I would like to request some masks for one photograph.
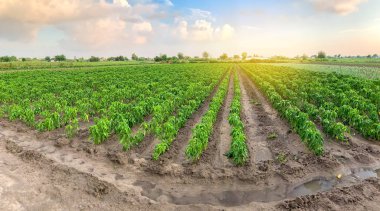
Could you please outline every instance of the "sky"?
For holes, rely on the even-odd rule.
[[[42,57],[63,54],[70,58],[96,56],[103,57],[123,55],[130,56],[133,52],[140,56],[151,57],[161,54],[176,55],[179,51],[190,56],[201,56],[202,52],[207,51],[215,58],[224,53],[231,55],[246,52],[250,55],[255,54],[267,57],[276,55],[293,56],[305,54],[312,55],[321,50],[325,51],[328,55],[357,55],[380,54],[380,0],[374,0],[218,0],[0,0],[0,55],[14,55],[18,57]]]

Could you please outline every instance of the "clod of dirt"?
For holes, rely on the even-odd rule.
[[[79,129],[77,135],[80,139],[84,139],[89,136],[89,130],[87,129]]]
[[[5,141],[6,143],[6,148],[9,152],[14,153],[20,153],[22,152],[22,148],[15,143],[11,141],[7,140]]]
[[[109,187],[99,181],[98,181],[94,183],[91,182],[88,184],[90,188],[89,187],[88,193],[94,196],[99,198],[109,193]]]
[[[357,162],[365,164],[368,164],[373,162],[371,158],[368,156],[364,154],[361,153],[359,154],[354,155],[354,158]]]
[[[261,162],[258,164],[258,168],[259,170],[264,172],[268,171],[269,167],[268,162]]]
[[[121,165],[124,165],[124,162],[121,155],[119,153],[115,152],[108,152],[107,154],[107,158],[114,163]]]
[[[28,151],[23,151],[21,155],[20,154],[21,159],[31,162],[30,161],[34,162],[32,161],[40,161],[42,159],[42,155],[40,153],[30,150],[26,150]]]
[[[91,155],[93,155],[97,153],[97,151],[94,145],[90,143],[88,144],[81,144],[78,146],[78,150],[81,151],[83,151]]]
[[[21,127],[17,127],[16,131],[21,133],[27,131],[25,129]]]
[[[70,140],[66,138],[61,138],[57,139],[54,143],[54,146],[58,147],[62,147],[70,144]]]
[[[370,201],[373,199],[374,195],[378,195],[378,191],[380,190],[379,178],[370,178],[358,184],[351,186],[347,187],[337,188],[327,192],[321,192],[316,194],[303,196],[292,200],[286,200],[278,204],[277,207],[280,209],[292,210],[294,209],[309,210],[341,210],[346,208],[353,208],[353,206],[360,210],[359,206],[360,206],[361,201]],[[373,210],[370,208],[366,207],[362,207],[363,210]]]

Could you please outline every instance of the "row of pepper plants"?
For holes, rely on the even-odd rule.
[[[239,80],[238,75],[236,70],[234,76],[234,94],[230,109],[230,113],[228,119],[229,123],[231,126],[231,137],[232,137],[230,149],[226,156],[230,157],[236,165],[241,165],[245,164],[249,157],[248,147],[246,141],[247,139],[244,130],[244,125],[241,119],[241,92]]]
[[[209,138],[212,133],[214,124],[215,124],[218,113],[222,106],[226,96],[228,89],[230,77],[225,77],[219,87],[219,88],[213,97],[210,103],[207,111],[202,117],[199,123],[198,122],[192,131],[192,136],[187,145],[185,151],[187,158],[193,161],[199,160],[205,149],[207,149]]]
[[[31,127],[43,131],[49,131],[64,127],[68,137],[74,137],[82,124],[88,122],[91,140],[98,145],[110,138],[112,134],[116,134],[123,143],[130,141],[132,127],[143,122],[147,115],[159,116],[162,111],[158,107],[165,108],[173,104],[175,108],[183,104],[184,100],[202,93],[209,89],[222,74],[225,68],[224,64],[186,64],[184,65],[146,65],[108,68],[100,69],[85,69],[54,71],[35,71],[4,73],[0,75],[0,116],[13,121],[19,120]],[[157,117],[158,123],[165,122],[166,118]],[[187,89],[193,89],[192,96],[187,96]],[[171,114],[174,109],[170,109],[165,114]]]
[[[291,126],[299,135],[301,139],[312,152],[317,155],[322,155],[324,152],[324,141],[320,132],[317,127],[310,119],[308,114],[300,110],[298,106],[291,101],[283,98],[276,90],[274,86],[262,77],[260,75],[258,72],[264,68],[269,68],[271,67],[259,66],[250,64],[248,65],[242,65],[245,70],[248,76],[259,88],[267,97],[275,109],[289,122]]]
[[[201,105],[204,101],[206,97],[210,95],[211,91],[212,90],[219,87],[218,85],[207,88],[202,92],[193,86],[193,89],[189,89],[189,99],[186,104],[180,107],[176,112],[177,114],[169,117],[165,123],[160,125],[156,130],[156,135],[160,141],[155,147],[152,156],[154,160],[158,160],[158,158],[168,150],[178,134],[179,130],[183,127],[191,116]],[[198,90],[198,94],[196,94],[195,90]],[[226,76],[223,76],[222,78],[222,79]],[[221,80],[218,81],[221,82]]]
[[[303,70],[297,70],[293,68],[276,67],[270,66],[265,67],[261,66],[255,66],[260,70],[255,72],[262,75],[274,85],[284,98],[294,102],[301,110],[306,112],[314,122],[321,124],[325,133],[338,140],[346,140],[346,134],[350,132],[352,128],[368,139],[380,140],[379,107],[379,100],[375,96],[380,94],[369,90],[379,90],[379,80],[372,80],[333,73],[321,73]]]
[[[161,155],[167,151],[180,130],[191,116],[197,109],[211,92],[220,80],[222,73],[226,71],[224,66],[220,66],[214,69],[212,76],[208,71],[198,75],[199,78],[197,82],[191,83],[187,88],[183,90],[182,94],[173,95],[174,100],[171,98],[167,98],[164,104],[156,106],[153,113],[153,117],[149,120],[143,123],[135,134],[132,134],[129,139],[123,144],[125,149],[128,149],[139,144],[149,133],[159,139],[159,143],[155,146],[152,156],[156,161]]]
[[[317,123],[321,123],[324,131],[334,138],[344,142],[346,139],[345,133],[348,132],[348,128],[341,123],[337,121],[337,115],[335,111],[328,109],[325,104],[319,107],[309,103],[306,99],[300,97],[297,93],[292,90],[287,88],[286,83],[278,78],[274,80],[272,76],[276,76],[278,71],[267,70],[264,75],[259,71],[255,73],[263,77],[263,79],[267,81],[273,85],[278,92],[284,99],[288,100],[298,107],[302,111],[308,114],[310,119]],[[293,82],[297,80],[296,76],[291,78]],[[285,71],[283,71],[279,74],[284,74]],[[282,78],[287,78],[286,76]]]
[[[280,77],[284,84],[291,84],[291,88],[298,91],[298,93],[303,93],[303,99],[320,107],[319,112],[319,119],[328,134],[338,138],[342,137],[342,133],[350,131],[347,127],[352,127],[366,138],[376,140],[380,140],[380,134],[379,113],[376,105],[369,99],[359,94],[361,88],[355,88],[347,81],[352,81],[351,76],[344,76],[333,73],[321,73],[315,74],[314,72],[302,71],[291,69],[286,70],[282,69],[282,71],[276,71],[276,75],[281,74],[285,75]],[[324,117],[342,121],[342,123],[336,123],[326,121]],[[364,84],[368,81],[360,78],[355,80],[362,80]],[[293,78],[292,82],[289,82],[288,77]],[[341,124],[343,123],[347,126],[346,128]],[[328,127],[334,124],[335,127]],[[373,81],[368,82],[373,83]]]

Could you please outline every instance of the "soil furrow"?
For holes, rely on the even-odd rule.
[[[245,131],[247,138],[247,143],[250,154],[251,165],[254,165],[262,161],[266,161],[274,159],[272,153],[268,146],[266,131],[262,129],[267,129],[270,125],[270,120],[268,117],[269,114],[259,105],[259,100],[257,95],[251,96],[248,93],[247,89],[253,88],[245,86],[242,82],[243,79],[240,73],[239,75],[240,86],[241,90],[242,118],[245,125]]]
[[[277,111],[273,108],[269,102],[258,89],[252,81],[248,78],[247,73],[239,67],[240,70],[239,73],[243,89],[250,98],[254,100],[249,103],[253,106],[255,117],[251,120],[252,124],[256,124],[258,128],[257,135],[262,137],[260,139],[266,138],[270,151],[276,155],[280,153],[285,153],[289,152],[293,154],[296,154],[300,152],[308,152],[307,148],[306,148],[297,134],[292,131],[288,123],[281,119]]]
[[[185,148],[187,145],[188,141],[191,137],[192,133],[192,130],[202,117],[207,111],[210,103],[215,94],[219,88],[220,85],[224,78],[227,77],[227,71],[221,78],[217,85],[214,88],[210,94],[205,100],[199,108],[195,111],[191,117],[186,123],[184,127],[180,129],[176,138],[173,142],[169,149],[166,153],[161,156],[160,160],[163,161],[173,162],[181,164],[186,163]]]
[[[233,97],[234,87],[233,73],[232,70],[229,79],[229,85],[227,95],[223,103],[222,107],[217,116],[217,119],[210,139],[208,144],[208,148],[204,152],[199,162],[200,163],[206,163],[211,164],[215,168],[222,168],[232,166],[231,162],[228,159],[225,155],[230,149],[231,139],[231,127],[228,121],[229,114],[232,101]]]

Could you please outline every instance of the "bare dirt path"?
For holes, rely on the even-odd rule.
[[[245,127],[245,131],[247,138],[247,142],[250,154],[251,166],[263,161],[273,160],[273,156],[271,151],[268,146],[267,134],[262,130],[266,127],[271,127],[270,123],[267,117],[269,115],[259,104],[259,100],[256,92],[256,96],[249,96],[247,89],[252,89],[252,87],[245,86],[242,82],[243,78],[239,72],[239,78],[241,93],[242,114],[242,118],[244,122]]]

